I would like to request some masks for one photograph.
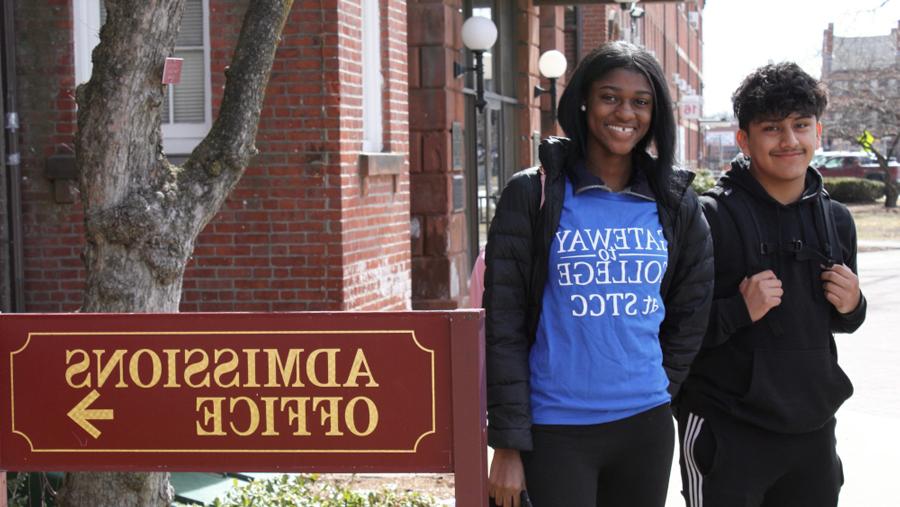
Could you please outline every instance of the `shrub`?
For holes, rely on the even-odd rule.
[[[216,507],[433,507],[437,502],[429,496],[414,492],[398,491],[384,488],[376,492],[358,493],[345,488],[320,479],[317,475],[284,475],[270,479],[256,480],[230,491],[224,499],[216,499],[212,505]]]
[[[883,182],[875,180],[859,178],[845,177],[825,177],[824,182],[825,188],[834,200],[844,203],[852,203],[873,202],[884,195],[885,191],[885,186]]]
[[[713,174],[708,169],[700,169],[695,172],[695,177],[692,182],[691,186],[698,195],[713,187],[717,180]]]

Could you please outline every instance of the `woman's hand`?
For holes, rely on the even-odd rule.
[[[489,493],[498,507],[520,507],[520,496],[525,487],[524,469],[519,451],[515,449],[495,449],[489,475]]]

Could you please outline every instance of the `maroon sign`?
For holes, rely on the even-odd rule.
[[[226,314],[106,314],[0,315],[0,470],[33,470],[354,471],[415,471],[454,472],[467,474],[471,500],[460,505],[481,505],[486,496],[484,366],[480,311],[445,312]]]
[[[165,60],[162,79],[162,84],[176,84],[180,83],[181,77],[181,72],[183,64],[183,58],[167,57]]]

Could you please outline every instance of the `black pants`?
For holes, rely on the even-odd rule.
[[[666,404],[626,419],[603,424],[578,426],[564,425],[535,425],[532,429],[534,451],[522,453],[527,489],[534,507],[664,507],[671,468],[674,440],[674,430],[670,407]]]
[[[839,492],[843,482],[842,467],[835,448],[835,420],[833,419],[822,428],[806,434],[792,435],[776,433],[745,424],[717,411],[708,411],[705,418],[685,410],[680,410],[678,420],[681,455],[680,462],[684,497],[687,507],[832,507],[837,505]]]

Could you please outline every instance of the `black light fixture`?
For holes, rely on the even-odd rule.
[[[632,19],[637,19],[643,17],[645,13],[645,9],[638,6],[637,1],[633,2],[620,2],[620,6],[623,11],[628,11]]]
[[[550,84],[549,88],[545,89],[539,86],[535,86],[534,91],[534,97],[538,98],[541,94],[550,92],[550,105],[552,120],[555,124],[556,119],[557,95],[556,85],[557,79],[565,73],[567,66],[567,61],[563,53],[557,50],[550,50],[543,53],[540,58],[538,64],[539,70],[541,75],[549,80]]]
[[[473,16],[466,20],[462,27],[462,37],[463,43],[475,56],[475,67],[466,67],[454,61],[454,77],[458,78],[467,72],[474,71],[476,75],[476,98],[475,105],[479,112],[482,112],[487,103],[484,97],[484,70],[483,57],[485,52],[493,46],[497,38],[497,28],[490,19],[479,16]]]
[[[638,19],[644,16],[645,12],[643,8],[638,6],[637,3],[634,3],[629,11],[630,16],[634,19]]]

